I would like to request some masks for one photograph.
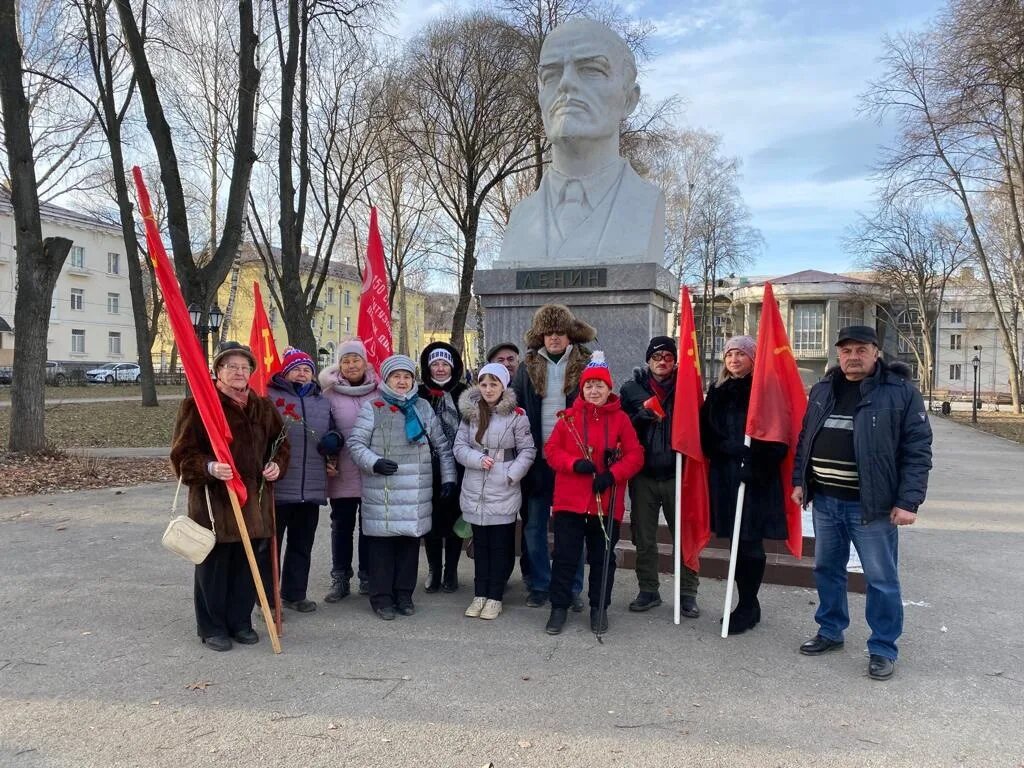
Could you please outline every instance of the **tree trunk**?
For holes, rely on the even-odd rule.
[[[41,225],[29,119],[29,107],[22,85],[22,51],[17,31],[17,3],[13,0],[0,0],[0,66],[0,107],[3,113],[4,137],[11,180],[11,199],[15,224],[18,291],[15,302],[14,324],[16,337],[11,393],[9,449],[18,452],[39,452],[46,448],[45,425],[45,367],[51,300],[56,283],[73,242],[65,238],[43,238]]]
[[[463,262],[460,278],[459,296],[456,305],[452,322],[451,344],[463,355],[465,347],[465,327],[470,301],[472,297],[472,286],[476,263],[475,251],[477,228],[479,217],[479,208],[467,210],[468,228],[463,232],[464,238]]]

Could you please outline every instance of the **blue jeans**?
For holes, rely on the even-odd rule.
[[[898,529],[886,518],[876,519],[867,524],[861,523],[862,509],[860,502],[845,501],[817,493],[813,501],[813,519],[816,542],[814,574],[819,600],[819,607],[815,615],[822,636],[840,642],[849,623],[847,595],[847,565],[852,541],[860,557],[867,586],[865,618],[872,631],[867,644],[869,653],[895,660],[898,655],[896,642],[902,633],[903,609],[898,572]]]
[[[547,593],[550,591],[551,574],[551,564],[548,539],[548,530],[551,507],[544,497],[527,497],[527,520],[525,535],[531,571],[531,591]],[[581,553],[579,565],[572,584],[573,596],[581,594],[583,587],[584,557]]]

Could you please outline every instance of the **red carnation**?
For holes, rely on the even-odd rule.
[[[275,405],[278,407],[282,407],[286,404],[284,398],[279,398],[275,401]]]
[[[391,404],[390,409],[392,412],[396,412],[399,410],[397,406]]]
[[[374,406],[380,408],[384,406],[385,402],[381,400],[377,400],[373,402]]]

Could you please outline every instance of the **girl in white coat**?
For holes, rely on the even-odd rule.
[[[535,459],[536,451],[525,411],[517,407],[514,390],[508,389],[509,373],[503,365],[488,364],[479,369],[478,384],[462,394],[459,404],[462,421],[456,436],[453,452],[456,460],[465,467],[460,503],[464,519],[472,525],[474,544],[474,599],[465,612],[466,617],[492,619],[501,614],[503,593],[514,564],[516,519],[522,502],[520,483]]]

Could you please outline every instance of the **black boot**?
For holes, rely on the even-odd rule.
[[[552,607],[549,618],[545,628],[546,633],[550,635],[557,635],[561,633],[567,620],[567,608],[558,608]]]
[[[459,586],[458,575],[458,566],[462,550],[463,541],[460,537],[453,535],[444,539],[444,556],[445,560],[441,585],[442,590],[447,593],[456,592]]]
[[[438,592],[441,586],[442,566],[442,539],[427,536],[424,540],[424,544],[428,563],[428,573],[424,588],[427,593],[434,593]]]
[[[753,628],[760,621],[760,608],[757,595],[765,567],[765,559],[741,557],[737,561],[735,577],[736,585],[739,596],[737,607],[730,613],[729,635],[737,635]]]
[[[350,595],[351,591],[350,586],[350,581],[352,574],[352,570],[344,570],[342,571],[332,572],[332,583],[330,588],[324,599],[325,602],[332,603],[337,602]]]

